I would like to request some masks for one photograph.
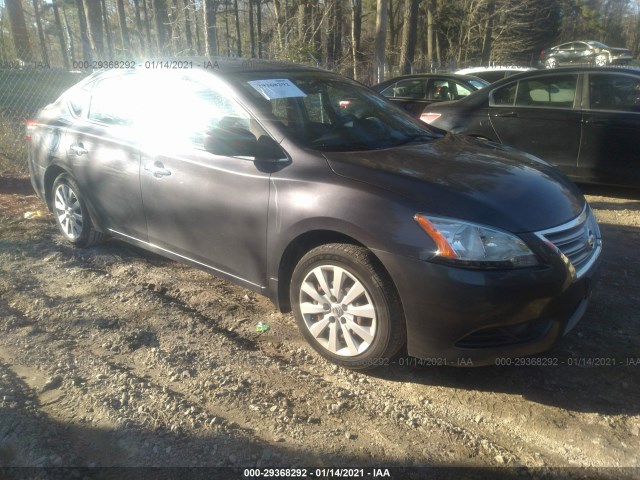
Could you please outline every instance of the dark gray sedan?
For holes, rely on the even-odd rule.
[[[530,71],[510,77],[457,102],[449,102],[431,106],[423,115],[424,121],[444,130],[499,142],[533,154],[557,166],[576,181],[591,183],[640,187],[640,164],[637,153],[638,135],[640,131],[640,70],[620,67],[586,68],[573,67],[550,70]]]
[[[52,211],[63,237],[76,247],[86,247],[111,236],[202,269],[268,296],[283,311],[292,310],[305,339],[328,360],[354,369],[386,365],[406,343],[409,355],[430,359],[439,364],[486,364],[506,355],[530,355],[549,348],[578,322],[586,309],[601,248],[599,228],[582,194],[561,174],[544,162],[503,147],[436,131],[389,105],[382,97],[352,81],[329,72],[281,64],[243,63],[205,63],[206,68],[175,71],[114,71],[94,74],[62,95],[28,125],[29,158],[33,187]],[[345,98],[358,102],[357,114],[344,112]]]

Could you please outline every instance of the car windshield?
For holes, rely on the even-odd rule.
[[[322,151],[357,151],[389,148],[410,143],[429,142],[441,136],[423,123],[413,119],[378,95],[354,82],[329,73],[313,72],[246,73],[235,76],[259,116],[279,122],[292,140],[304,147]]]
[[[590,41],[585,43],[589,43],[588,44],[597,48],[608,48],[607,45],[604,44],[596,41]]]

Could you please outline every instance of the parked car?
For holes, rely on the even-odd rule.
[[[504,66],[490,66],[488,67],[472,67],[459,70],[455,72],[457,74],[474,76],[482,79],[490,83],[492,83],[524,71],[535,70],[530,67]]]
[[[565,43],[540,52],[540,64],[548,68],[555,68],[559,66],[584,65],[593,65],[601,67],[613,64],[628,64],[633,58],[630,50],[625,48],[620,48],[610,47],[598,41],[588,40],[590,41],[578,41]]]
[[[451,74],[419,74],[397,77],[373,86],[372,88],[402,108],[415,118],[419,118],[426,106],[436,102],[454,100],[462,98],[477,90],[487,86],[489,82],[476,77]]]
[[[573,68],[527,72],[503,80],[458,102],[430,106],[429,111],[422,116],[423,120],[445,130],[482,138],[514,147],[540,157],[559,167],[575,181],[640,187],[640,170],[637,158],[638,133],[640,129],[640,70],[627,68]]]
[[[36,192],[49,207],[64,239],[78,247],[87,247],[110,236],[194,266],[269,297],[283,311],[292,310],[302,334],[319,353],[331,361],[354,369],[386,365],[405,343],[409,354],[443,363],[484,364],[508,355],[529,355],[549,348],[573,327],[586,310],[601,249],[600,233],[594,216],[580,191],[552,166],[511,149],[461,136],[446,135],[408,116],[375,93],[353,81],[319,69],[257,62],[219,62],[217,69],[111,71],[91,75],[44,109],[28,127],[30,176]],[[361,106],[359,116],[343,112],[343,99],[355,99]]]

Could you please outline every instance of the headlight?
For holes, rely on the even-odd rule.
[[[433,240],[436,244],[438,249],[434,254],[434,259],[464,267],[479,268],[513,268],[534,266],[540,264],[539,259],[521,239],[509,233],[484,226],[459,220],[417,214],[413,217],[418,224]]]

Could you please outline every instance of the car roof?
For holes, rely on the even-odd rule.
[[[586,66],[573,66],[571,67],[562,67],[550,69],[538,69],[522,72],[516,74],[496,82],[492,84],[492,89],[504,84],[514,81],[540,75],[549,75],[561,73],[600,73],[607,72],[628,73],[636,75],[640,75],[640,67],[608,67]]]
[[[511,71],[516,72],[521,71],[536,70],[532,67],[516,66],[480,66],[478,67],[471,67],[458,70],[455,74],[468,75],[473,75],[474,73],[489,72],[502,72]]]
[[[455,80],[478,81],[485,81],[477,77],[470,75],[465,75],[454,73],[448,72],[446,73],[429,73],[413,74],[398,76],[384,81],[380,83],[376,84],[371,87],[375,89],[381,87],[403,80],[417,79],[424,78],[446,78]]]
[[[264,72],[282,73],[287,72],[298,72],[335,73],[324,69],[312,66],[283,61],[240,58],[216,57],[202,57],[174,58],[168,57],[155,60],[151,63],[139,61],[134,68],[123,70],[99,70],[94,72],[81,82],[86,83],[94,79],[117,75],[128,72],[180,70],[180,68],[171,67],[171,65],[189,65],[188,69],[202,70],[217,76],[226,77],[239,73]],[[165,68],[159,67],[160,64],[170,66]]]

